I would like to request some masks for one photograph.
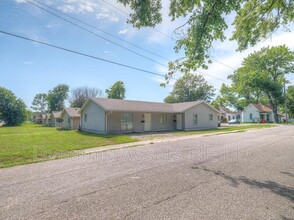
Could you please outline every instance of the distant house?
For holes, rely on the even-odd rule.
[[[61,124],[61,128],[64,129],[72,130],[76,130],[79,128],[80,124],[80,117],[79,108],[65,108],[61,111],[60,116],[60,118],[64,120],[63,121]]]
[[[51,126],[52,122],[51,114],[47,113],[49,114],[46,114],[46,124],[47,126]]]
[[[32,118],[32,122],[39,124],[42,124],[42,114],[40,113],[37,113],[33,114]]]
[[[241,117],[241,121],[244,122],[259,122],[263,121],[268,122],[274,122],[274,114],[272,108],[271,108],[268,106],[260,104],[249,104],[242,112]],[[281,121],[282,114],[281,116],[279,113],[279,121]]]
[[[113,99],[99,98],[89,98],[80,110],[81,116],[81,130],[96,133],[121,133],[136,132],[159,131],[182,130],[192,130],[214,128],[218,127],[218,117],[219,112],[211,106],[203,101],[198,101],[172,104],[152,102]]]
[[[48,114],[44,113],[42,115],[41,113],[42,121],[42,125],[45,125],[43,126],[47,125],[47,115]]]
[[[60,124],[56,121],[58,118],[61,118],[61,111],[53,111],[51,114],[51,120],[52,118],[51,125],[52,126],[56,127]]]
[[[240,119],[240,113],[232,111],[224,107],[219,107],[218,109],[220,113],[219,118],[220,121],[223,122],[227,122],[234,119]]]

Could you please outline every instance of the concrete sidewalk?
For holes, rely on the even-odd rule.
[[[76,151],[74,152],[80,155],[109,151],[107,150],[113,150],[125,148],[142,146],[150,144],[162,143],[167,142],[174,142],[172,141],[191,139],[211,136],[218,135],[226,134],[244,132],[257,130],[255,129],[250,129],[248,130],[237,130],[233,131],[215,132],[211,133],[190,135],[176,136],[170,137],[172,136],[164,137],[160,136],[160,137],[153,139],[148,140],[144,140],[136,142],[127,143],[114,145],[110,145],[102,147],[92,148],[81,150]],[[265,128],[268,129],[275,129],[279,127],[271,127],[269,128]]]

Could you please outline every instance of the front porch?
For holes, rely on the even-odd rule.
[[[265,122],[263,123],[267,122],[267,123],[275,121],[273,119],[273,114],[272,113],[264,112],[260,112],[260,122]]]

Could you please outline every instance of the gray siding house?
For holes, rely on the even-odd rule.
[[[94,133],[124,133],[137,132],[160,131],[183,130],[191,130],[215,128],[218,128],[218,111],[203,101],[198,101],[172,104],[152,102],[126,100],[99,98],[89,98],[80,110],[81,118],[80,126],[81,130]]]
[[[80,119],[79,108],[65,108],[61,111],[60,118],[64,119],[63,120],[62,124],[61,122],[61,127],[62,129],[73,130],[77,130],[79,127],[80,123]]]
[[[56,127],[60,126],[59,125],[59,123],[57,121],[58,118],[61,118],[61,111],[53,111],[51,114],[52,121],[51,122],[51,126]]]

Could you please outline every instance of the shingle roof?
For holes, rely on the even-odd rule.
[[[52,113],[54,118],[60,118],[61,116],[61,111],[53,111]]]
[[[64,108],[64,111],[66,111],[70,117],[80,117],[80,113],[79,112],[80,108],[73,108],[67,107],[69,108]]]
[[[185,111],[201,103],[204,103],[204,101],[197,101],[180,103],[176,103],[172,104],[166,103],[152,102],[142,101],[124,100],[118,99],[96,98],[91,98],[91,100],[100,106],[104,109],[108,111],[119,111],[150,112],[154,112],[175,113],[180,113]]]
[[[38,114],[40,113],[36,114],[33,116],[35,119],[42,119],[42,114]]]
[[[253,106],[257,108],[260,112],[272,112],[273,110],[267,106],[260,104],[252,104]]]
[[[237,114],[237,112],[234,112],[224,107],[219,107],[218,109],[220,113],[224,114],[228,113],[229,114]]]
[[[41,117],[42,115],[42,119],[46,119],[47,114],[42,114]]]

